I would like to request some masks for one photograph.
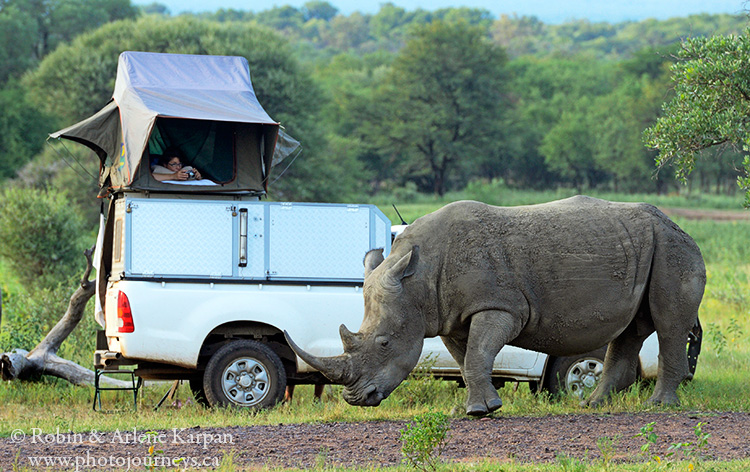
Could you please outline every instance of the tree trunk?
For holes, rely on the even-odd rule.
[[[0,354],[0,372],[3,380],[28,379],[41,375],[50,375],[64,379],[76,385],[94,385],[94,372],[66,359],[61,358],[56,354],[62,343],[75,328],[82,319],[87,302],[95,294],[95,281],[88,280],[93,266],[91,258],[93,252],[92,248],[84,252],[87,262],[87,266],[80,285],[71,297],[66,313],[37,346],[30,352],[20,349],[15,349],[10,352]],[[101,377],[101,382],[111,385],[126,386],[130,383],[119,380]]]

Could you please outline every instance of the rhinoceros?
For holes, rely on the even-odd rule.
[[[543,204],[513,207],[498,207],[471,201],[455,202],[417,220],[394,240],[391,253],[384,259],[381,250],[370,251],[365,257],[364,318],[358,333],[352,333],[343,325],[339,328],[345,353],[334,357],[319,357],[308,354],[288,339],[298,356],[336,383],[344,384],[344,400],[355,405],[377,406],[407,377],[419,360],[424,338],[439,336],[459,366],[469,393],[465,408],[468,415],[485,415],[503,405],[490,379],[494,358],[506,344],[559,356],[581,354],[608,344],[602,378],[585,404],[599,405],[614,391],[625,389],[635,381],[640,349],[644,340],[656,330],[659,343],[658,377],[650,403],[678,404],[677,387],[689,375],[686,340],[697,319],[706,279],[704,262],[696,242],[654,206],[641,203],[617,203],[581,196]]]

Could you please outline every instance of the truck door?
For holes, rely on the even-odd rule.
[[[129,221],[126,226],[130,231],[126,238],[130,243],[127,248],[130,252],[125,269],[127,276],[210,278],[231,277],[233,273],[233,219],[237,209],[227,202],[142,199],[134,199],[127,202],[126,217]]]

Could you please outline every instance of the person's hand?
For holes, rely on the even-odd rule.
[[[188,172],[187,172],[184,168],[179,170],[176,174],[176,180],[180,181],[184,181],[188,180],[189,176]]]
[[[194,168],[193,170],[195,174],[195,179],[197,180],[201,180],[202,178],[201,174],[200,173],[197,169]]]

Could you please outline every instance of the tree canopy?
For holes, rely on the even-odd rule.
[[[254,86],[265,109],[302,143],[305,153],[293,163],[271,187],[276,199],[343,201],[401,187],[439,193],[462,188],[472,181],[501,179],[510,186],[544,188],[560,186],[636,191],[664,191],[674,184],[660,176],[653,180],[654,152],[642,146],[642,130],[656,122],[664,98],[671,98],[668,69],[682,37],[741,31],[745,17],[726,15],[697,15],[681,18],[612,24],[575,21],[550,26],[533,17],[504,16],[496,19],[480,8],[407,9],[385,2],[376,14],[343,14],[326,1],[311,0],[300,7],[280,6],[257,12],[231,10],[173,17],[157,3],[137,9],[126,0],[0,0],[0,83],[0,99],[5,113],[0,122],[0,178],[13,176],[40,151],[44,134],[95,113],[111,97],[118,54],[124,50],[243,55],[249,59]],[[699,153],[705,158],[694,166],[700,188],[722,191],[734,186],[733,166],[741,163],[741,151],[717,155],[712,145]],[[24,180],[34,174],[22,171]]]
[[[750,151],[750,67],[750,29],[743,35],[714,36],[706,38],[696,38],[685,41],[677,56],[678,60],[672,67],[672,78],[675,90],[673,99],[664,105],[663,114],[652,127],[646,130],[645,138],[648,145],[658,150],[657,164],[661,167],[671,163],[676,164],[677,176],[684,180],[695,168],[697,158],[704,157],[704,151],[710,148],[731,146],[740,147],[744,151]],[[746,194],[745,206],[750,206],[750,161],[746,156],[744,161],[745,175],[738,178],[738,182]]]
[[[93,30],[111,21],[136,17],[139,11],[131,5],[130,0],[0,0],[0,85],[11,77],[20,77],[21,73],[34,66],[59,45],[70,41],[83,32]]]
[[[435,21],[429,24],[416,28],[393,64],[390,72],[374,100],[380,104],[379,118],[368,137],[399,154],[400,166],[412,174],[423,176],[425,186],[440,195],[445,193],[449,177],[461,164],[472,165],[478,156],[496,154],[503,142],[502,125],[507,106],[506,75],[506,57],[504,51],[486,39],[482,29],[462,22]]]

